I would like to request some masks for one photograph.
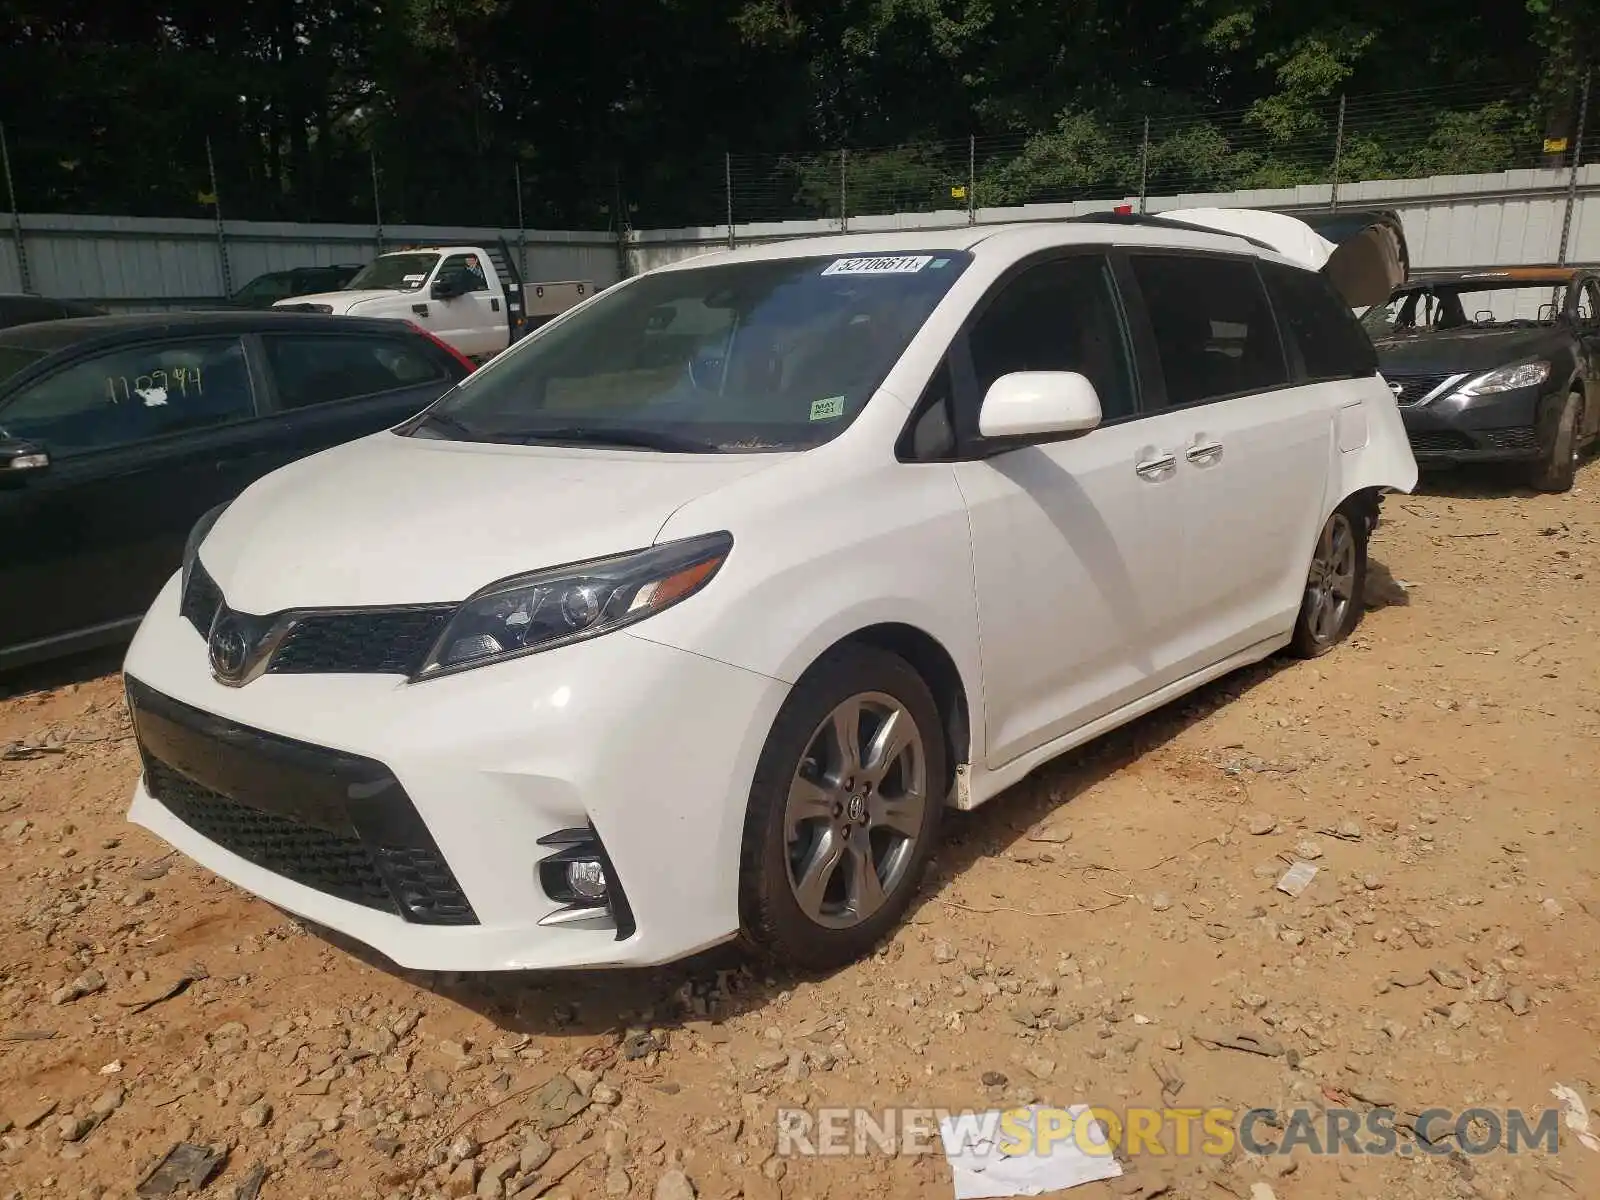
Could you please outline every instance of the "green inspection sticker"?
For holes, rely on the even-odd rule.
[[[845,397],[841,395],[814,401],[810,408],[810,421],[835,419],[843,415],[845,404]]]

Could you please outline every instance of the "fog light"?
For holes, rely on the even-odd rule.
[[[573,894],[582,901],[601,901],[607,897],[607,884],[603,867],[597,860],[578,860],[567,864],[566,881]]]

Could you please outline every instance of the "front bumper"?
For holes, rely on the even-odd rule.
[[[1420,464],[1429,465],[1480,462],[1529,460],[1538,456],[1539,443],[1536,425],[1540,401],[1540,388],[1529,388],[1483,397],[1446,396],[1423,404],[1402,406],[1400,410],[1413,453]]]
[[[238,689],[212,679],[203,640],[179,614],[174,580],[158,598],[129,651],[125,671],[146,771],[136,789],[130,818],[222,877],[291,912],[364,942],[406,968],[473,971],[659,964],[723,941],[738,931],[738,864],[748,792],[758,756],[788,685],[620,631],[586,643],[415,685],[393,675],[268,675]],[[598,923],[550,924],[568,907],[541,885],[538,864],[562,847],[540,842],[565,829],[596,832],[632,915],[619,929]]]

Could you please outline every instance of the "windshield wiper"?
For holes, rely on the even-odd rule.
[[[618,429],[574,426],[507,435],[509,439],[519,440],[525,443],[566,443],[582,445],[613,446],[685,453],[699,453],[716,452],[719,448],[713,443],[663,432],[638,429]]]

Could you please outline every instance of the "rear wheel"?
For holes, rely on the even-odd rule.
[[[906,912],[936,837],[947,783],[947,752],[936,705],[925,682],[903,659],[874,647],[858,646],[831,652],[802,677],[779,713],[760,759],[750,797],[741,862],[741,915],[746,936],[772,958],[812,968],[831,968],[865,955]]]
[[[1365,510],[1353,499],[1347,501],[1329,517],[1318,537],[1310,565],[1302,605],[1291,643],[1293,652],[1306,659],[1326,654],[1351,634],[1361,618],[1366,575],[1369,525]]]
[[[1536,490],[1553,493],[1565,493],[1573,487],[1582,450],[1581,428],[1583,405],[1581,394],[1573,390],[1560,400],[1547,405],[1541,416],[1538,429],[1540,454],[1531,471],[1530,482]]]

